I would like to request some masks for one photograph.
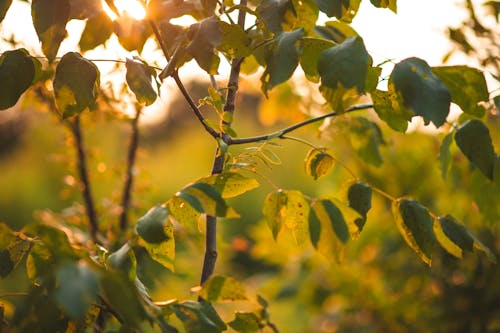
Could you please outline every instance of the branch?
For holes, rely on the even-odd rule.
[[[270,140],[276,138],[282,138],[288,133],[312,123],[320,121],[327,118],[339,116],[346,113],[366,109],[373,108],[373,104],[363,104],[361,105],[351,106],[342,113],[332,112],[317,117],[311,118],[306,120],[270,134],[260,136],[250,137],[246,138],[234,139],[230,137],[226,137],[226,144],[231,145],[244,144],[253,143],[257,142]]]
[[[131,198],[131,191],[134,177],[133,172],[139,141],[139,131],[138,124],[141,113],[141,109],[137,107],[135,116],[132,121],[132,130],[128,153],[127,158],[127,164],[124,187],[122,194],[121,206],[122,210],[120,216],[120,230],[124,231],[127,227],[128,221],[128,212],[130,204]]]
[[[86,207],[86,212],[89,222],[89,228],[92,240],[97,243],[98,223],[94,202],[91,192],[90,180],[89,179],[85,153],[84,149],[83,138],[80,125],[80,116],[76,115],[73,122],[69,122],[70,126],[75,142],[75,147],[77,151],[77,164],[80,180],[83,187],[82,190],[83,199]]]

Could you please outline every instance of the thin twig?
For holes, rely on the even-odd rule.
[[[360,105],[357,105],[350,107],[341,113],[335,112],[331,112],[317,117],[311,118],[288,127],[278,131],[265,135],[243,138],[236,138],[226,137],[226,144],[231,145],[244,144],[253,143],[257,142],[270,140],[276,138],[282,138],[288,133],[312,123],[320,121],[327,118],[339,116],[349,112],[373,108],[373,104],[364,104]]]
[[[132,130],[128,153],[127,158],[127,164],[124,187],[122,194],[121,207],[122,210],[120,216],[120,230],[124,231],[127,227],[128,223],[128,213],[130,205],[131,197],[131,191],[134,177],[133,173],[139,141],[139,128],[138,124],[141,113],[141,109],[137,107],[135,116],[132,121]]]
[[[92,240],[97,243],[98,225],[97,215],[96,213],[95,206],[91,191],[91,186],[88,174],[88,170],[86,162],[86,156],[84,148],[83,137],[80,124],[80,117],[78,114],[71,123],[70,121],[70,125],[75,142],[75,147],[77,151],[77,164],[80,181],[82,185],[82,193],[88,219],[89,223],[89,229]]]

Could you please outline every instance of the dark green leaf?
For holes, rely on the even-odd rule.
[[[313,246],[317,249],[318,249],[318,243],[320,239],[321,235],[321,222],[318,218],[316,214],[315,209],[311,209],[309,214],[309,218],[308,220],[310,239]]]
[[[0,111],[14,106],[17,102],[22,94],[30,87],[35,77],[35,70],[36,72],[35,62],[39,62],[30,56],[26,49],[19,49],[18,50],[6,51],[0,55]]]
[[[184,188],[176,194],[176,196],[182,198],[192,206],[196,210],[201,213],[205,213],[212,216],[231,218],[237,217],[239,216],[232,208],[228,206],[215,186],[202,182],[196,182]]]
[[[300,57],[300,64],[305,74],[308,79],[315,83],[319,82],[319,75],[317,67],[319,55],[323,51],[334,46],[336,44],[328,40],[308,37],[304,37],[302,40],[302,47],[303,45],[302,53]]]
[[[290,32],[284,32],[278,35],[275,39],[272,46],[271,53],[267,61],[266,69],[261,78],[262,85],[262,89],[265,93],[277,85],[286,81],[291,77],[299,63],[299,57],[302,52],[302,46],[301,39],[304,34],[304,29],[301,28]]]
[[[440,147],[440,151],[439,156],[440,162],[441,172],[443,179],[446,179],[447,174],[450,167],[451,157],[450,151],[450,147],[453,141],[453,133],[450,133],[444,137]]]
[[[87,21],[79,42],[79,46],[82,52],[86,51],[91,50],[100,45],[105,43],[109,38],[113,32],[114,29],[112,20],[109,17],[105,12],[100,12],[94,16],[90,17]]]
[[[23,232],[38,239],[49,252],[49,253],[58,263],[70,259],[74,259],[77,257],[75,252],[69,242],[68,237],[65,232],[60,229],[48,225],[36,223],[25,226]]]
[[[1,0],[0,3],[0,22],[2,22],[5,17],[6,14],[11,5],[12,1],[13,0]]]
[[[455,135],[455,140],[458,146],[463,153],[475,167],[476,167],[488,178],[492,180],[496,157],[489,130],[484,123],[478,120],[470,120],[458,129]]]
[[[402,104],[402,101],[398,93],[395,92],[392,84],[389,84],[389,90],[387,91],[375,90],[370,92],[374,105],[374,109],[379,117],[393,129],[400,132],[405,132],[408,126],[408,121],[412,118],[412,113],[407,110]]]
[[[223,36],[221,26],[218,20],[213,16],[190,26],[188,33],[190,41],[186,48],[187,52],[192,55],[200,67],[210,74],[217,74],[220,61],[215,49],[217,45],[221,44]]]
[[[356,87],[359,93],[364,92],[366,81],[368,68],[371,64],[372,60],[366,50],[363,42],[361,38],[350,37],[341,44],[330,48],[321,53],[318,60],[318,71],[321,77],[322,84],[336,90],[340,82],[344,88],[349,88]]]
[[[236,331],[242,333],[252,333],[259,332],[261,329],[260,320],[258,316],[254,313],[248,312],[237,312],[235,315],[235,319],[228,323],[229,326]]]
[[[64,118],[79,114],[87,108],[94,105],[96,98],[96,93],[99,82],[99,72],[96,66],[76,52],[69,52],[62,57],[56,69],[55,77],[53,83],[56,101],[60,115]]]
[[[498,113],[499,111],[500,113],[500,95],[493,97],[493,102]]]
[[[98,280],[96,274],[83,263],[68,262],[59,267],[56,273],[56,277],[58,286],[55,291],[55,298],[58,303],[70,317],[79,320],[83,319],[92,303],[94,303],[97,297],[99,289]]]
[[[350,23],[356,14],[359,8],[361,0],[315,0],[320,10],[325,13],[329,17],[335,17],[340,20]]]
[[[372,191],[371,187],[364,183],[358,181],[350,185],[347,192],[347,197],[349,205],[352,208],[363,217],[355,220],[355,222],[359,229],[361,231],[365,225],[368,211],[371,209],[372,201]]]
[[[6,249],[0,249],[0,277],[3,278],[9,275],[12,270],[13,270],[15,265],[10,256],[10,252]]]
[[[173,305],[172,307],[176,315],[182,322],[186,331],[195,333],[197,332],[202,333],[218,333],[227,329],[227,327],[210,303],[204,302],[185,301],[185,302]]]
[[[246,300],[247,298],[244,286],[240,282],[235,279],[230,277],[220,276],[213,276],[203,284],[202,288],[198,294],[205,300],[209,302],[232,301],[242,300]]]
[[[414,200],[404,199],[400,199],[393,203],[393,214],[396,220],[396,223],[400,232],[407,243],[419,256],[426,264],[431,265],[431,261],[432,253],[436,240],[433,229],[433,219],[426,208]]]
[[[139,219],[136,226],[136,230],[140,237],[144,239],[147,243],[160,243],[164,241],[168,240],[168,238],[164,231],[166,224],[168,213],[167,209],[161,205],[157,205],[152,208],[143,216]]]
[[[69,19],[77,19],[81,20],[94,17],[95,16],[104,13],[101,0],[69,0],[70,8]]]
[[[47,248],[43,243],[35,243],[30,251],[26,261],[26,273],[28,278],[35,283],[40,283],[44,278],[46,276],[53,273],[55,269],[54,257],[52,256],[50,252]]]
[[[139,103],[143,103],[146,105],[150,105],[157,99],[157,94],[152,85],[152,79],[156,72],[144,63],[128,59],[127,58],[126,65],[127,72],[126,75],[126,80],[129,87],[134,93]]]
[[[168,222],[163,229],[167,239],[160,243],[146,243],[144,246],[151,258],[162,265],[166,268],[173,272],[174,271],[175,249],[174,228],[172,223]]]
[[[352,37],[359,37],[359,34],[347,23],[340,21],[327,21],[324,26],[316,26],[314,30],[319,35],[323,38],[330,40],[338,44],[344,42],[347,38]]]
[[[376,7],[381,8],[388,8],[394,12],[395,13],[397,13],[397,0],[370,0],[372,4]]]
[[[238,173],[232,172],[226,172],[214,175],[207,177],[202,178],[197,181],[205,183],[212,185],[219,191],[222,198],[230,198],[235,197],[254,189],[258,187],[259,183],[253,178],[249,178],[242,175]]]
[[[449,112],[451,98],[450,93],[443,83],[432,71],[428,64],[423,60],[416,58],[408,58],[396,64],[389,80],[394,84],[396,91],[402,94],[403,101],[405,106],[411,108],[416,115],[423,117],[426,123],[433,122],[436,127],[443,125]]]
[[[362,117],[356,117],[349,121],[351,137],[351,143],[361,158],[366,162],[379,167],[383,162],[379,147],[381,145],[385,144],[382,134],[382,132],[376,123]]]
[[[111,268],[124,272],[129,276],[131,280],[134,280],[136,276],[136,258],[134,253],[131,247],[126,242],[121,248],[114,252],[110,254],[108,258],[107,257],[107,262]]]
[[[447,66],[445,67],[433,67],[432,72],[443,81],[450,92],[452,102],[457,103],[464,112],[478,117],[482,117],[486,111],[483,105],[478,105],[478,103],[488,101],[489,97],[488,90],[483,72],[482,72],[477,69],[465,66]]]
[[[114,21],[114,31],[118,38],[118,40],[121,46],[128,51],[136,51],[141,54],[143,48],[146,41],[152,33],[152,31],[148,23],[144,20],[137,20],[125,13],[125,14],[119,16],[117,20]]]
[[[269,31],[278,34],[284,30],[282,25],[285,21],[285,14],[293,8],[290,0],[263,0],[256,10],[262,20]]]
[[[324,149],[311,148],[308,152],[305,159],[305,166],[306,174],[310,176],[315,180],[327,174],[331,169],[334,165],[335,161],[331,155]]]
[[[51,63],[55,59],[57,52],[62,41],[66,36],[65,26],[69,18],[70,10],[69,0],[33,0],[31,10],[33,24],[39,39],[42,44],[42,51]]]

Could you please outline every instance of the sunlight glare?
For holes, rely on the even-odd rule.
[[[142,3],[138,0],[114,0],[115,5],[121,15],[127,14],[137,20],[141,20],[145,18],[146,14],[146,11]],[[103,0],[103,7],[106,12],[111,19],[115,21],[117,17],[115,13],[111,10],[107,4]]]

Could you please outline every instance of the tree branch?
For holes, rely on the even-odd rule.
[[[137,107],[135,116],[132,120],[132,130],[130,142],[128,151],[127,160],[127,164],[124,187],[122,194],[121,207],[122,210],[120,216],[120,230],[124,231],[127,227],[128,223],[128,212],[130,204],[131,198],[131,191],[134,177],[133,172],[139,141],[139,129],[138,124],[141,113],[141,109]]]
[[[373,104],[364,104],[352,106],[347,109],[342,113],[335,112],[331,112],[317,117],[311,118],[270,134],[259,136],[237,139],[239,138],[234,139],[230,137],[225,137],[226,144],[230,145],[245,144],[252,143],[269,140],[276,138],[282,138],[288,133],[312,123],[320,121],[327,118],[334,117],[350,112],[366,109],[373,108]]]
[[[94,202],[91,191],[91,187],[89,179],[83,140],[80,123],[80,116],[76,115],[73,122],[69,122],[70,126],[75,142],[75,147],[77,151],[77,166],[81,184],[82,184],[82,193],[89,224],[89,230],[93,241],[97,243],[98,223]]]

